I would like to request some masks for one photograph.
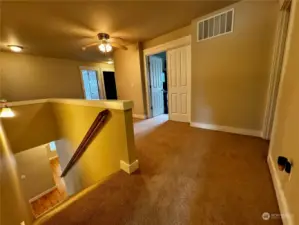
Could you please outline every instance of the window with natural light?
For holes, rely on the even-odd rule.
[[[55,141],[53,141],[49,143],[50,149],[50,151],[56,151],[56,145]]]

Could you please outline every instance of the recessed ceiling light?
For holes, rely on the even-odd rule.
[[[16,52],[21,52],[23,49],[23,47],[15,45],[8,45],[8,47],[9,47],[11,51]]]

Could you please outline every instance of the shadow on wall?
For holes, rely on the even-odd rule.
[[[0,119],[0,142],[1,166],[0,175],[1,179],[0,186],[1,184],[0,213],[0,224],[19,224],[21,220],[27,223],[25,224],[31,224],[32,220],[32,217],[30,213],[29,204],[26,204],[25,197],[23,191],[21,187],[20,180],[14,156],[12,152],[1,121]]]
[[[15,113],[15,117],[12,119],[3,119],[3,123],[7,136],[7,137],[10,142],[11,148],[15,154],[16,153],[42,145],[50,142],[51,141],[59,139],[58,134],[58,126],[54,117],[54,113],[52,109],[51,103],[42,103],[38,104],[22,105],[15,107],[11,107]],[[18,129],[14,128],[18,127]]]
[[[82,190],[83,184],[83,182],[81,178],[82,174],[79,168],[75,166],[76,164],[72,167],[72,168],[64,178],[64,179],[66,186],[66,190],[68,194],[68,195],[72,195]],[[63,172],[63,170],[69,162],[74,153],[75,149],[72,145],[70,141],[66,139],[61,139],[56,141],[57,153],[59,157],[60,161],[61,168]]]

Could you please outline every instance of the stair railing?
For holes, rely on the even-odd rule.
[[[108,118],[109,114],[109,110],[105,109],[106,110],[101,111],[96,118],[92,124],[88,131],[85,135],[83,139],[75,152],[65,168],[64,169],[61,175],[61,177],[62,177],[66,176],[69,171],[81,157],[94,138],[103,127]]]

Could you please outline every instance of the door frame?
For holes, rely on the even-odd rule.
[[[189,35],[184,37],[183,37],[154,47],[143,50],[144,70],[145,89],[146,93],[146,102],[147,114],[147,118],[152,118],[151,99],[150,84],[150,75],[148,65],[148,57],[162,52],[166,52],[166,55],[169,50],[191,45],[191,36]],[[188,77],[188,89],[190,93],[188,96],[189,117],[189,121],[191,121],[191,71],[189,68]],[[190,64],[190,68],[191,66],[191,55],[189,52]],[[166,60],[167,64],[167,69],[168,69],[168,60]],[[168,80],[168,90],[169,88],[169,78]],[[167,93],[168,95],[168,100],[169,98],[169,93]],[[168,71],[167,72],[167,76],[169,75]],[[191,51],[191,46],[190,49]]]
[[[99,92],[101,98],[99,99],[106,99],[106,95],[103,82],[103,76],[100,68],[98,67],[83,66],[79,66],[80,76],[82,90],[84,95],[84,99],[86,99],[84,84],[83,78],[82,75],[82,70],[93,70],[97,72],[97,78],[98,82]]]
[[[274,117],[276,108],[276,104],[279,97],[279,87],[282,80],[286,59],[287,52],[289,47],[288,46],[288,40],[290,37],[290,15],[291,15],[290,11],[292,1],[285,1],[282,7],[279,12],[279,16],[277,28],[276,33],[274,49],[274,53],[272,57],[272,62],[270,75],[267,93],[266,105],[264,113],[263,125],[262,130],[262,138],[267,140],[271,140],[271,135],[274,125]],[[283,54],[283,58],[280,65],[281,69],[280,74],[276,73],[276,69],[278,65],[277,63],[277,59],[282,52]],[[279,38],[282,32],[286,31],[286,26],[288,26],[287,32],[284,34],[286,39],[281,39]],[[284,49],[279,53],[279,49],[282,44],[284,44]]]

